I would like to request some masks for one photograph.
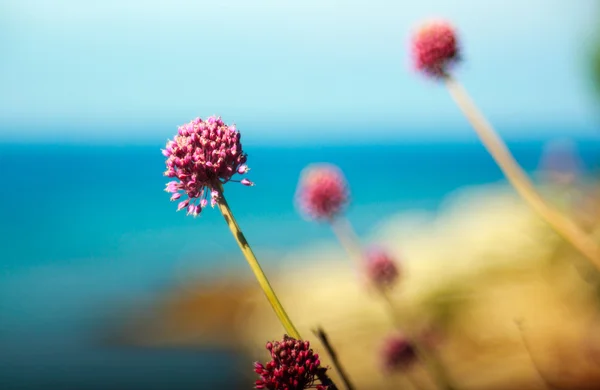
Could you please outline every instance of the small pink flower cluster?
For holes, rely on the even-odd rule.
[[[171,200],[179,200],[183,191],[189,198],[178,203],[177,211],[187,208],[187,214],[197,216],[208,203],[207,197],[211,197],[211,206],[215,205],[219,195],[219,184],[229,182],[234,174],[244,174],[249,170],[245,163],[248,156],[243,152],[240,140],[240,134],[236,129],[235,125],[228,126],[218,117],[208,117],[205,122],[199,117],[179,127],[178,132],[173,141],[167,141],[166,148],[162,150],[163,155],[167,158],[165,176],[179,179],[179,182],[173,180],[167,184],[165,191],[173,194]],[[242,179],[240,183],[249,186],[254,184],[247,179]]]
[[[321,384],[315,384],[315,380],[317,380],[319,375],[324,374],[327,369],[320,366],[319,355],[313,352],[308,341],[297,340],[284,334],[283,341],[267,342],[266,349],[270,352],[272,360],[264,365],[258,362],[254,363],[254,371],[261,377],[255,383],[255,389],[284,390],[300,390],[314,387],[318,390],[327,390],[331,388],[327,385]]]
[[[448,68],[459,60],[459,53],[458,42],[454,28],[448,22],[441,20],[434,20],[423,24],[416,32],[412,39],[412,52],[414,63],[416,69],[436,78],[448,75]]]
[[[306,168],[303,172],[301,176],[296,194],[297,202],[301,211],[310,219],[331,221],[344,210],[349,201],[349,193],[346,181],[340,169],[333,165],[327,164],[317,164]]]

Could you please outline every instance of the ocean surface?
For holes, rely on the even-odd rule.
[[[139,301],[149,301],[172,288],[184,278],[209,275],[218,265],[250,272],[217,209],[207,209],[196,219],[177,213],[164,188],[166,181],[160,146],[109,146],[21,145],[0,145],[0,357],[0,389],[112,389],[223,388],[234,385],[228,380],[233,355],[189,349],[152,350],[103,344],[104,331],[119,326],[119,313]],[[480,144],[475,141],[460,143],[411,143],[381,146],[323,147],[248,147],[249,178],[257,184],[251,188],[234,183],[226,185],[226,195],[242,229],[266,268],[282,255],[316,241],[334,241],[329,228],[305,221],[296,213],[293,198],[300,171],[309,163],[328,162],[341,166],[350,184],[353,199],[348,215],[360,236],[394,213],[416,209],[435,211],[446,195],[462,187],[502,181],[502,174]],[[527,172],[536,171],[545,143],[531,141],[508,145]],[[597,172],[600,167],[600,142],[581,142],[576,145],[588,172]]]

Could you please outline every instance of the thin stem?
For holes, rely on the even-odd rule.
[[[411,375],[411,372],[408,370],[405,375],[405,376],[407,380],[415,390],[422,390],[425,388],[424,387],[420,385],[418,380]]]
[[[279,300],[254,254],[243,233],[237,223],[224,196],[222,187],[218,189],[219,193],[217,204],[226,222],[246,259],[258,282],[281,323],[285,329],[287,334],[297,339],[302,339],[299,333],[284,309]]]
[[[416,385],[420,385],[421,389],[426,389],[437,388],[440,386],[435,377],[432,377],[431,373],[429,368],[423,365],[415,365],[413,372],[413,381]]]
[[[402,324],[395,305],[392,300],[387,291],[382,289],[377,288],[378,292],[379,292],[382,299],[386,304],[388,313],[392,321],[397,328],[401,328]]]
[[[334,382],[329,377],[326,373],[326,369],[324,368],[320,368],[317,372],[316,376],[324,387],[326,385],[328,390],[338,390],[338,389]]]
[[[600,270],[600,248],[590,237],[573,222],[558,211],[548,205],[539,194],[526,174],[518,164],[504,143],[484,116],[479,110],[460,83],[450,76],[445,76],[445,83],[452,97],[469,121],[484,145],[496,162],[510,183],[518,193],[530,206],[543,219],[558,233],[583,255],[587,258]]]
[[[418,356],[422,359],[429,371],[441,386],[447,390],[451,390],[455,388],[451,383],[445,370],[438,357],[433,353],[422,347],[413,335],[409,335],[409,339],[412,341]],[[380,294],[387,305],[389,313],[396,327],[399,329],[401,328],[401,322],[395,305],[388,293],[384,290],[380,290]]]
[[[433,377],[437,380],[433,380],[439,385],[443,388],[447,390],[452,390],[457,389],[452,385],[444,367],[437,356],[419,345],[419,343],[415,343],[415,347],[417,351],[418,356],[423,360],[429,372],[433,374]]]
[[[330,224],[334,233],[343,247],[349,255],[356,263],[359,267],[362,260],[363,252],[358,237],[351,224],[345,217],[337,217],[336,219],[331,221]]]
[[[331,222],[332,228],[341,244],[352,258],[356,261],[359,266],[362,260],[362,249],[360,245],[359,240],[351,224],[346,218],[341,217]],[[440,362],[417,345],[415,345],[420,356],[428,367],[443,385],[446,390],[451,390],[454,388],[450,384],[447,376]],[[396,310],[395,306],[386,291],[380,290],[383,300],[387,303],[388,309],[388,314],[390,314],[392,321],[397,328],[401,328],[401,323]]]
[[[331,359],[333,365],[339,373],[341,379],[345,386],[347,390],[354,390],[354,386],[352,385],[350,380],[340,361],[339,360],[336,352],[333,348],[324,330],[320,327],[313,331],[313,332],[319,339],[323,345],[326,351],[329,355]]]
[[[559,389],[555,386],[553,386],[543,373],[533,356],[532,350],[525,336],[523,326],[523,319],[515,319],[515,322],[519,330],[519,333],[523,344],[527,352],[533,366],[533,367],[541,380],[548,389]]]

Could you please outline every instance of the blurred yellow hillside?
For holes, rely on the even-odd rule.
[[[442,333],[441,356],[451,376],[460,389],[539,389],[548,388],[589,389],[600,388],[600,304],[597,272],[539,219],[506,187],[495,185],[462,190],[451,196],[439,214],[410,213],[394,216],[377,227],[364,243],[377,243],[386,247],[400,259],[403,275],[401,285],[394,292],[394,299],[405,323],[405,329],[418,332],[431,324]],[[358,389],[392,389],[406,383],[402,373],[390,379],[379,372],[377,352],[382,338],[393,329],[384,304],[366,289],[339,245],[321,245],[286,257],[278,270],[269,269],[276,290],[302,335],[324,356],[323,349],[310,331],[318,325],[325,329]],[[203,283],[174,292],[155,306],[157,320],[134,325],[126,340],[131,343],[159,346],[191,344],[241,348],[250,361],[267,359],[265,341],[281,338],[283,331],[253,280],[228,277],[222,280]],[[576,198],[562,194],[559,200],[568,205],[581,224],[591,231],[598,224],[597,198]],[[428,388],[422,371],[410,373]],[[522,320],[522,333],[515,323]]]

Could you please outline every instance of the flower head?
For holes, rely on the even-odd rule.
[[[383,365],[383,367],[386,372],[390,372],[405,369],[412,365],[417,359],[417,354],[413,345],[401,334],[395,333],[386,339],[381,350],[381,358]]]
[[[301,175],[297,190],[296,197],[297,202],[300,209],[308,218],[319,220],[331,220],[341,213],[349,202],[349,193],[346,181],[340,169],[334,165],[326,164],[319,164],[306,167]]]
[[[415,68],[429,75],[437,78],[447,75],[450,66],[459,61],[459,51],[455,29],[448,22],[441,20],[434,20],[423,23],[417,30],[412,37],[412,54]]]
[[[310,349],[310,343],[307,341],[297,340],[284,334],[283,341],[268,342],[265,347],[270,353],[272,360],[268,362],[264,365],[258,362],[254,362],[254,371],[261,377],[255,383],[255,388],[259,389],[280,390],[300,390],[310,388],[315,388],[318,390],[327,390],[329,386],[321,384],[314,385],[320,375],[324,374],[327,369],[320,366],[319,356]]]
[[[219,195],[219,188],[221,184],[231,181],[234,174],[244,174],[249,170],[245,163],[248,156],[243,152],[240,140],[240,134],[236,129],[235,125],[228,126],[218,117],[213,116],[206,119],[197,118],[179,127],[178,133],[172,141],[168,140],[166,146],[162,151],[163,155],[167,158],[165,176],[179,179],[167,183],[165,191],[173,194],[171,200],[178,200],[183,192],[189,198],[179,203],[177,210],[187,209],[187,214],[197,216],[207,204],[207,198],[211,197],[211,205],[215,205]],[[243,184],[252,185],[249,180],[244,179]]]
[[[368,280],[379,289],[387,289],[393,287],[399,276],[399,271],[395,261],[386,251],[380,248],[372,248],[365,254],[365,269]]]

